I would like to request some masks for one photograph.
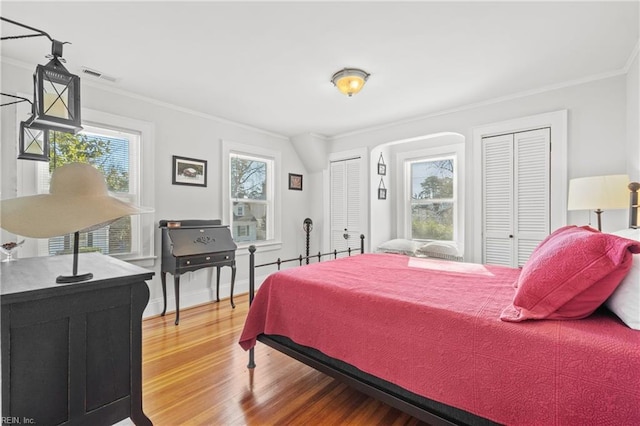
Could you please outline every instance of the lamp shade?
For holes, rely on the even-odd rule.
[[[345,68],[333,74],[331,81],[340,92],[350,97],[354,94],[357,94],[362,88],[370,75],[361,69],[351,68]]]
[[[629,181],[629,176],[622,174],[620,175],[611,175],[587,177],[572,179],[569,183],[568,210],[588,210],[597,209],[601,210],[620,209],[624,209],[628,207],[629,203],[629,192],[627,188]]]

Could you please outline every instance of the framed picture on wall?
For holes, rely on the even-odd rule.
[[[302,191],[303,187],[303,175],[299,174],[297,174],[289,173],[289,190],[298,190]]]
[[[175,185],[185,185],[207,187],[207,161],[187,157],[173,156],[172,173],[173,177],[171,182]]]
[[[381,153],[379,158],[378,167],[378,172],[377,170],[378,175],[382,175],[382,176],[386,175],[386,165],[383,158],[382,153]]]
[[[380,180],[380,183],[378,189],[378,199],[381,200],[386,200],[387,196],[387,190],[382,177]]]

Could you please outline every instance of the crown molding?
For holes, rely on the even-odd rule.
[[[511,94],[449,109],[369,127],[330,136],[318,135],[314,133],[309,134],[323,138],[329,143],[340,139],[411,123],[432,118],[487,106],[548,92],[610,78],[627,74],[630,68],[640,51],[640,38],[630,54],[624,66],[620,69],[584,77]],[[253,126],[194,110],[123,90],[101,83],[83,79],[83,83],[95,88],[131,98],[143,101],[159,106],[221,123],[236,126],[248,130],[284,140],[291,140],[288,136],[262,129]],[[11,58],[0,56],[0,61],[12,65],[32,71],[33,66]]]
[[[158,106],[210,120],[223,124],[231,125],[236,127],[273,137],[285,140],[291,139],[287,136],[249,125],[191,109],[127,91],[119,88],[113,87],[113,83],[106,84],[86,79],[81,79],[82,83],[94,88],[130,98],[146,102]],[[0,56],[0,61],[17,67],[32,71],[34,66],[12,58]]]
[[[343,133],[329,137],[328,140],[332,142],[344,138],[381,130],[396,126],[408,124],[427,119],[487,106],[539,94],[579,85],[595,81],[602,80],[626,74],[629,68],[621,68],[621,69],[593,75],[560,83],[545,86],[538,88],[486,100],[428,114],[405,119]]]

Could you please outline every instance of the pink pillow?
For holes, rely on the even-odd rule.
[[[632,253],[640,253],[640,243],[635,241],[600,232],[588,227],[567,226],[557,230],[548,237],[535,249],[530,258],[523,267],[517,283],[517,288],[513,303],[502,312],[501,320],[517,322],[529,319],[581,319],[593,313],[612,293],[630,269],[632,262]]]
[[[529,259],[535,258],[543,246],[545,246],[548,241],[556,238],[557,235],[562,233],[571,228],[576,228],[575,224],[559,228],[550,234],[541,242],[538,245],[533,251]],[[517,288],[520,281],[516,280],[513,287]]]

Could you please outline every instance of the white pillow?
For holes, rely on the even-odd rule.
[[[414,256],[418,248],[423,244],[415,241],[404,239],[392,239],[394,240],[387,241],[377,247],[377,252],[389,253],[409,255],[410,256]]]
[[[640,254],[634,254],[632,266],[629,272],[611,296],[606,300],[605,305],[613,312],[628,326],[633,329],[640,330]],[[626,238],[640,241],[640,229],[632,229],[631,228],[613,232],[612,234]]]
[[[416,253],[419,256],[423,256],[457,261],[461,261],[464,259],[459,254],[457,248],[453,245],[448,243],[442,242],[434,242],[436,241],[425,244],[418,249]]]

